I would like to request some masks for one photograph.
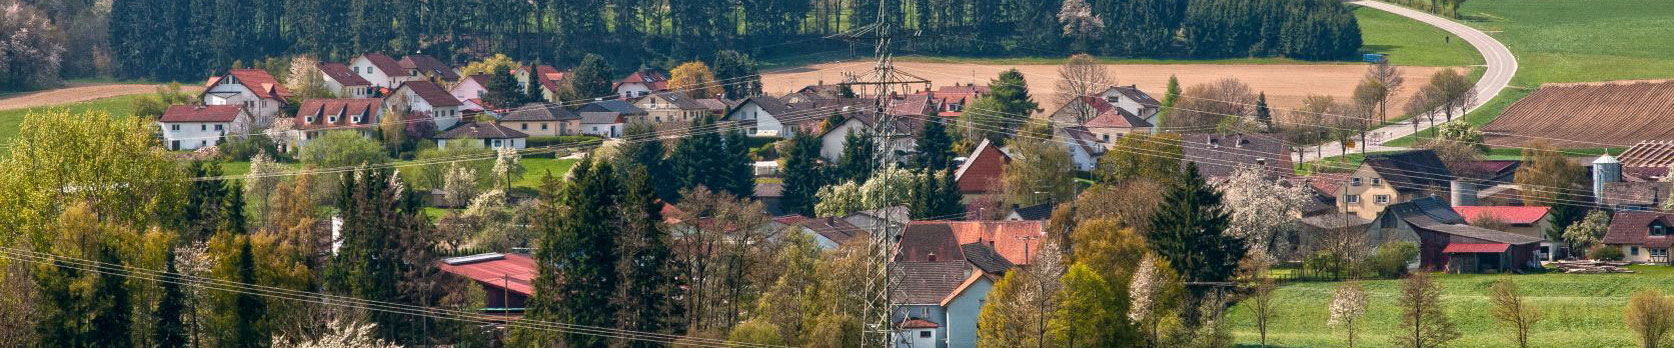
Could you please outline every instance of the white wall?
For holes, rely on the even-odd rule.
[[[506,148],[510,148],[517,150],[526,148],[526,139],[522,138],[513,138],[511,139],[468,139],[471,145],[487,147],[493,149]],[[450,139],[436,139],[438,148],[445,148]]]
[[[618,123],[616,124],[584,124],[582,134],[595,135],[608,138],[613,138],[620,137],[622,126],[623,125]]]
[[[464,78],[456,85],[450,89],[450,94],[466,104],[465,109],[471,111],[478,111],[483,110],[481,106],[468,101],[474,98],[480,98],[485,93],[486,88],[470,78]]]
[[[166,123],[158,122],[162,130],[164,148],[171,150],[194,150],[198,148],[216,144],[226,135],[241,135],[248,132],[244,124],[249,121],[246,116],[242,115],[233,122],[172,122]]]
[[[616,91],[620,98],[633,98],[643,96],[651,92],[651,90],[644,83],[623,83],[617,87]]]
[[[399,85],[399,82],[386,75],[390,72],[384,72],[378,69],[367,59],[363,55],[352,60],[349,65],[352,71],[371,83],[375,86],[385,88],[394,88]]]
[[[273,99],[260,99],[249,89],[243,85],[235,82],[230,78],[224,78],[215,85],[206,90],[203,95],[203,102],[207,105],[241,105],[252,115],[252,126],[261,129],[268,127],[276,117],[281,110],[280,101]]]

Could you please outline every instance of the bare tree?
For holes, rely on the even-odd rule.
[[[1542,320],[1540,312],[1529,304],[1520,293],[1516,284],[1509,277],[1498,280],[1490,289],[1490,294],[1494,307],[1491,312],[1493,316],[1507,326],[1513,339],[1519,348],[1526,348],[1530,346],[1528,340],[1533,326]]]
[[[1352,348],[1355,342],[1357,328],[1360,317],[1364,315],[1368,301],[1364,288],[1356,282],[1348,282],[1338,287],[1332,297],[1329,308],[1330,316],[1327,322],[1328,326],[1334,327],[1344,330],[1347,334],[1347,347]]]
[[[1059,78],[1055,84],[1056,90],[1055,100],[1062,108],[1059,113],[1069,112],[1073,117],[1077,125],[1083,124],[1097,115],[1099,111],[1081,99],[1086,98],[1098,98],[1097,94],[1116,83],[1115,78],[1111,76],[1107,68],[1092,57],[1086,54],[1078,54],[1070,57],[1059,70]]]
[[[1403,309],[1400,331],[1391,338],[1396,347],[1414,348],[1441,347],[1461,335],[1443,310],[1441,299],[1442,288],[1423,272],[1415,272],[1403,282],[1401,292],[1398,296],[1398,303]]]
[[[1478,102],[1474,83],[1465,76],[1452,69],[1442,69],[1432,75],[1429,86],[1430,90],[1426,92],[1442,109],[1447,121],[1451,121],[1454,115],[1455,110],[1462,111],[1474,105]]]
[[[1256,95],[1249,86],[1234,78],[1225,78],[1209,84],[1201,84],[1188,87],[1182,94],[1174,110],[1170,111],[1166,127],[1177,128],[1191,128],[1195,129],[1214,127],[1224,122],[1244,122],[1256,103]]]
[[[1260,344],[1265,347],[1269,321],[1272,314],[1273,306],[1273,293],[1276,287],[1272,278],[1266,277],[1262,277],[1253,289],[1250,299],[1252,305],[1251,309],[1255,317],[1257,327],[1260,338]]]
[[[1643,348],[1657,348],[1674,330],[1674,299],[1663,295],[1655,289],[1646,289],[1635,293],[1630,300],[1624,314],[1624,319],[1629,328],[1633,330],[1638,340]]]
[[[1377,95],[1376,99],[1379,109],[1378,113],[1380,122],[1387,122],[1387,109],[1390,100],[1404,83],[1404,78],[1400,73],[1399,68],[1392,65],[1386,60],[1383,60],[1370,66],[1366,74],[1366,80],[1376,87]]]

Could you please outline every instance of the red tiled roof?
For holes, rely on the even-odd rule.
[[[1674,163],[1674,140],[1647,140],[1635,144],[1622,153],[1617,157],[1623,167],[1650,167],[1665,168]]]
[[[323,128],[340,128],[363,127],[375,125],[380,121],[381,110],[381,100],[369,98],[330,99],[318,98],[305,100],[299,107],[293,127],[299,130],[305,130]],[[362,115],[361,122],[353,124],[351,116]],[[330,116],[338,116],[337,122],[330,122]]]
[[[340,84],[346,86],[369,86],[371,83],[358,75],[352,72],[348,66],[342,63],[328,62],[323,62],[318,64],[318,68],[328,77]]]
[[[902,321],[898,326],[903,329],[928,329],[939,328],[938,324],[922,319],[910,319]]]
[[[996,252],[1014,264],[1030,264],[1029,259],[1039,252],[1040,240],[1044,237],[1045,221],[933,221],[931,222],[913,222],[909,224],[945,224],[952,230],[958,244],[981,243],[990,244]]]
[[[400,76],[407,75],[406,70],[394,59],[388,56],[376,53],[370,53],[362,55],[374,66],[388,76]]]
[[[444,262],[437,262],[442,271],[462,276],[491,286],[503,288],[527,296],[532,296],[534,292],[531,281],[536,277],[537,267],[535,262],[529,255],[519,254],[507,254],[501,259],[454,265],[450,265]]]
[[[401,88],[407,88],[426,102],[433,107],[443,107],[464,105],[457,98],[453,97],[451,93],[432,82],[427,80],[416,80],[406,82],[401,85]]]
[[[535,66],[534,72],[534,76],[540,85],[545,89],[556,92],[561,90],[561,86],[559,82],[567,78],[567,72],[562,72],[551,66],[545,65]]]
[[[264,70],[256,69],[232,69],[227,74],[210,79],[207,85],[211,87],[218,83],[228,75],[233,76],[237,82],[250,90],[260,99],[278,99],[282,102],[293,95],[290,91]]]
[[[1548,214],[1550,207],[1528,206],[1454,206],[1453,209],[1469,223],[1474,223],[1485,217],[1492,217],[1502,222],[1516,224],[1533,224],[1538,222]]]
[[[1004,171],[1004,166],[1010,159],[1008,155],[1001,151],[991,143],[984,139],[973,152],[955,172],[956,182],[960,193],[986,193],[994,190]]]
[[[1089,128],[1139,128],[1152,127],[1153,125],[1141,118],[1132,114],[1124,109],[1118,108],[1111,108],[1103,110],[1093,118],[1087,121],[1085,126]]]
[[[168,108],[160,118],[158,122],[233,122],[242,110],[241,106],[235,105],[175,105]]]
[[[1654,212],[1636,211],[1623,211],[1613,215],[1608,231],[1600,243],[1610,245],[1641,245],[1646,247],[1667,248],[1674,244],[1674,236],[1650,236],[1649,232],[1653,223],[1669,226],[1669,222],[1674,220],[1674,214],[1663,214]]]
[[[1501,243],[1482,244],[1460,243],[1447,244],[1443,251],[1444,254],[1453,253],[1502,253],[1507,251],[1510,245]]]

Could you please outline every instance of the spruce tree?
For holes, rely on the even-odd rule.
[[[841,180],[851,181],[862,183],[869,179],[878,166],[878,147],[872,136],[866,132],[852,132],[846,135],[843,147],[843,152],[837,163],[836,169],[841,176]]]
[[[133,301],[127,285],[127,273],[123,270],[115,270],[108,274],[98,275],[93,286],[93,292],[85,301],[100,301],[98,306],[93,310],[91,321],[87,324],[90,331],[86,347],[124,348],[133,346],[131,334],[132,326]],[[96,256],[100,263],[114,265],[124,265],[115,248],[109,245],[100,245]]]
[[[915,146],[916,154],[913,160],[915,166],[937,172],[947,169],[951,166],[953,158],[957,155],[952,151],[953,140],[941,118],[925,122]]]
[[[1162,125],[1165,118],[1171,112],[1178,101],[1178,96],[1183,92],[1176,75],[1171,75],[1167,84],[1163,100],[1161,102],[1161,109],[1159,113],[1157,125]]]
[[[621,319],[620,328],[633,331],[672,334],[684,334],[684,305],[679,299],[682,283],[679,278],[683,268],[675,257],[669,243],[669,235],[662,227],[661,202],[657,197],[653,180],[643,168],[633,168],[626,176],[627,181],[620,205],[622,216],[622,231],[619,243],[621,259],[619,270],[621,277]],[[628,347],[662,347],[657,342],[629,341]]]
[[[690,189],[702,185],[714,191],[725,191],[729,188],[717,186],[717,176],[725,157],[726,146],[724,138],[715,130],[715,119],[711,116],[703,116],[691,121],[689,128],[688,135],[680,139],[669,158],[669,166],[674,177],[680,184],[678,189]]]
[[[483,101],[489,104],[494,108],[514,108],[524,104],[524,93],[519,87],[516,78],[508,71],[502,69],[494,72],[488,83],[482,96]],[[538,83],[535,76],[531,73],[529,84],[534,85]]]
[[[939,179],[930,172],[922,171],[917,180],[915,180],[912,192],[912,196],[909,201],[909,213],[911,218],[915,220],[923,220],[935,214],[935,205],[938,201],[934,197],[941,192],[937,186]]]
[[[206,240],[220,227],[220,222],[224,218],[225,202],[228,194],[226,185],[216,180],[193,181],[188,187],[187,203],[182,217],[183,239],[190,241],[201,241]],[[190,172],[193,177],[216,177],[221,175],[219,163],[208,161],[195,161],[190,164]]]
[[[819,150],[820,144],[818,138],[800,131],[793,130],[790,149],[786,151],[784,158],[783,174],[783,187],[781,205],[786,211],[807,216],[813,216],[816,200],[815,193],[825,184],[818,163]]]
[[[653,141],[625,142],[619,148],[616,164],[621,170],[630,172],[636,168],[643,168],[651,178],[655,186],[657,195],[667,201],[672,201],[680,184],[672,178],[668,165],[668,161],[664,158],[666,150],[662,141]],[[656,133],[655,125],[650,123],[633,123],[626,126],[624,132],[624,138],[654,138]]]
[[[169,274],[160,283],[162,293],[153,317],[154,322],[152,339],[158,348],[175,348],[186,347],[188,344],[183,316],[185,312],[185,294],[182,290],[179,282],[184,280],[179,277],[175,253],[171,250],[165,252],[165,272]]]
[[[222,229],[236,234],[243,235],[247,233],[247,223],[244,210],[245,201],[242,195],[243,187],[240,181],[231,181],[226,183],[225,191],[227,194],[221,204],[222,216]]]
[[[618,258],[615,234],[622,221],[616,204],[621,198],[621,189],[615,179],[616,174],[608,163],[588,159],[577,165],[574,180],[558,199],[558,205],[541,213],[548,216],[537,228],[540,235],[540,248],[537,252],[541,265],[554,265],[562,270],[542,268],[537,276],[544,278],[538,282],[547,289],[537,288],[536,293],[539,298],[531,307],[531,318],[555,321],[578,325],[611,327],[618,324],[618,303],[613,301],[621,281],[617,270]],[[609,343],[605,338],[577,333],[562,334],[560,341],[567,347],[606,347]],[[555,342],[536,342],[547,346]]]
[[[1195,163],[1188,163],[1185,180],[1172,186],[1165,195],[1164,202],[1151,218],[1152,231],[1146,236],[1153,250],[1168,260],[1170,265],[1185,282],[1223,282],[1231,279],[1247,251],[1244,240],[1226,233],[1230,220],[1229,215],[1222,205],[1222,195],[1206,183],[1199,173]],[[1204,286],[1187,286],[1188,293],[1185,318],[1187,325],[1195,325],[1199,322],[1197,301],[1213,288]]]
[[[736,196],[748,198],[754,195],[754,162],[750,154],[749,139],[742,130],[734,130],[728,132],[724,140],[725,144],[725,151],[722,155],[722,161],[717,164],[719,176],[715,178],[719,190],[731,193]]]
[[[610,65],[603,57],[596,54],[589,53],[584,56],[578,66],[574,69],[569,82],[578,95],[584,98],[595,98],[615,95],[612,86],[614,73]]]
[[[1025,121],[1035,112],[1039,105],[1030,96],[1027,83],[1022,73],[1014,68],[1001,73],[997,78],[990,83],[990,93],[984,96],[991,96],[998,104],[1002,113],[1003,127],[1007,132],[1018,130]]]
[[[714,61],[711,65],[717,81],[724,83],[723,88],[725,92],[725,97],[729,99],[738,99],[750,96],[761,94],[762,86],[758,72],[757,62],[749,56],[732,50],[724,50],[716,53]]]
[[[940,182],[936,187],[939,192],[935,197],[938,201],[933,206],[937,208],[932,216],[943,217],[962,213],[968,211],[962,201],[962,194],[959,190],[954,174],[955,168],[949,168],[940,172]],[[955,219],[950,217],[945,219]]]
[[[239,237],[240,241],[239,249],[234,261],[237,268],[237,280],[242,291],[234,295],[234,329],[232,346],[242,348],[257,348],[267,346],[268,333],[258,327],[266,314],[265,305],[259,297],[250,293],[252,285],[256,283],[254,257],[249,237]]]
[[[1255,114],[1256,121],[1262,125],[1262,131],[1270,131],[1273,129],[1272,116],[1271,111],[1266,101],[1265,92],[1261,92],[1258,97]]]

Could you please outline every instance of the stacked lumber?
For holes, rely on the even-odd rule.
[[[1578,274],[1626,273],[1633,273],[1633,271],[1624,268],[1631,263],[1623,261],[1565,260],[1550,262],[1548,266],[1554,267],[1561,270],[1565,273]]]

